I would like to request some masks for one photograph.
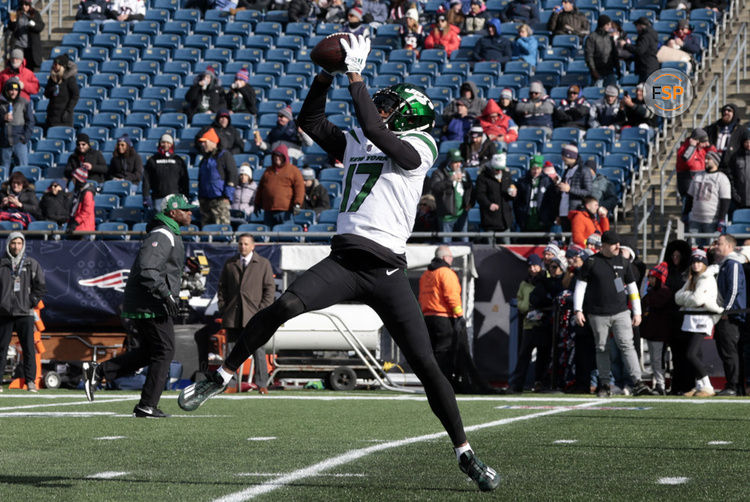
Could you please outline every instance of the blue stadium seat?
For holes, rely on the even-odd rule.
[[[285,31],[286,35],[300,35],[304,37],[307,37],[313,34],[314,30],[314,24],[307,22],[292,22],[287,24]]]
[[[35,182],[42,177],[42,170],[38,166],[28,165],[22,166],[16,166],[13,168],[13,172],[19,172],[23,174],[28,181]]]
[[[155,76],[153,80],[153,85],[159,87],[164,87],[173,90],[181,86],[183,78],[188,76],[181,77],[177,74],[169,74],[163,73]]]
[[[110,194],[114,194],[120,197],[124,197],[131,194],[132,188],[132,183],[127,180],[109,180],[104,182],[101,186],[101,193]]]
[[[301,225],[291,222],[279,224],[273,227],[272,231],[277,232],[292,232],[300,234],[299,236],[295,236],[281,237],[274,236],[273,240],[279,242],[300,242],[303,235],[303,228]]]
[[[72,33],[77,34],[94,35],[98,33],[99,29],[99,23],[92,21],[83,20],[75,21],[72,29]],[[64,40],[62,44],[65,44]]]
[[[149,35],[149,37],[159,33],[162,23],[158,21],[152,20],[145,20],[141,21],[133,22],[131,33],[134,34],[144,34]]]
[[[102,222],[97,225],[96,227],[96,231],[116,232],[125,232],[129,230],[128,225],[124,223],[120,222]],[[127,240],[127,235],[123,233],[118,234],[104,235],[96,236],[101,240]]]
[[[102,23],[100,26],[100,32],[107,34],[114,34],[124,36],[129,32],[130,27],[130,23],[127,22],[111,21],[106,23]]]
[[[58,230],[58,226],[56,222],[43,220],[41,221],[33,221],[29,223],[27,230],[32,231],[39,231],[52,232]]]
[[[557,140],[578,143],[582,137],[582,133],[580,129],[573,127],[558,127],[553,130],[551,138],[553,140]]]
[[[64,45],[77,48],[80,50],[86,47],[90,44],[89,37],[88,33],[76,32],[68,33],[64,35],[61,41],[61,44]]]
[[[119,206],[120,198],[118,195],[112,194],[101,194],[101,193],[94,196],[95,207],[110,210],[114,208]]]
[[[128,223],[131,224],[141,222],[143,219],[143,211],[142,207],[137,207],[133,206],[131,207],[121,207],[113,208],[110,212],[108,218],[109,221]]]
[[[105,127],[111,129],[113,129],[120,126],[122,123],[123,114],[115,112],[99,112],[92,118],[91,123],[92,126]]]
[[[506,165],[510,168],[518,168],[524,170],[528,170],[529,166],[530,157],[528,154],[520,153],[515,154],[508,154],[506,157]]]
[[[141,50],[135,47],[117,47],[111,51],[110,59],[115,60],[126,62],[130,64],[134,63],[139,59]]]
[[[202,236],[202,241],[215,242],[227,242],[231,241],[233,237],[233,233],[231,225],[223,224],[205,224],[200,230],[204,232],[210,232],[213,234],[206,236]]]
[[[223,26],[228,20],[229,12],[216,9],[212,9],[206,11],[204,15],[204,20],[211,21],[215,21],[220,22]]]
[[[110,91],[109,96],[111,98],[118,98],[125,99],[131,102],[131,105],[135,101],[138,96],[138,91],[136,88],[128,86],[121,86],[115,88]]]
[[[173,17],[174,20],[185,21],[189,21],[193,25],[199,21],[201,17],[201,12],[197,9],[190,9],[180,8],[174,12]]]
[[[308,229],[308,233],[319,232],[323,232],[336,233],[336,226],[335,222],[333,223],[318,223],[309,225]],[[305,241],[310,242],[330,242],[331,237],[315,237],[307,235],[305,237]]]
[[[165,47],[151,47],[144,50],[141,59],[144,60],[155,60],[161,62],[168,61],[170,58],[173,50]]]
[[[607,142],[610,146],[614,141],[614,132],[612,129],[604,128],[593,128],[586,131],[585,137],[587,141],[594,140],[601,140]]]

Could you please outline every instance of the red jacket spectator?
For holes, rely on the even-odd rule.
[[[14,77],[18,78],[21,84],[22,89],[20,95],[31,103],[31,95],[36,95],[39,91],[39,82],[33,71],[26,68],[26,63],[22,56],[20,59],[20,64],[17,69],[13,67],[13,59],[19,59],[11,57],[7,62],[4,70],[0,74],[0,90],[7,80]],[[20,49],[16,49],[10,54],[13,56],[24,55]],[[13,54],[17,52],[21,54]]]
[[[438,17],[438,24],[434,25],[426,39],[424,45],[425,49],[441,48],[445,50],[448,56],[455,50],[459,48],[460,44],[460,30],[457,26],[448,24],[443,14]]]
[[[572,241],[575,244],[585,248],[588,236],[596,233],[601,234],[610,229],[609,221],[607,216],[598,212],[598,201],[592,197],[586,197],[582,206],[577,210],[573,210],[569,212],[568,217],[571,223]]]
[[[480,124],[485,134],[492,140],[503,141],[506,143],[511,143],[516,141],[518,137],[517,127],[507,115],[505,115],[499,105],[492,99],[490,99],[484,109],[480,119]]]
[[[281,144],[274,149],[274,154],[281,154],[284,158],[284,164],[279,167],[270,166],[264,172],[259,182],[255,200],[255,210],[263,209],[267,211],[289,211],[296,205],[301,207],[305,198],[305,187],[302,175],[298,168],[289,162],[286,145]]]
[[[693,149],[692,155],[690,155],[688,159],[685,159],[683,155],[690,146],[690,137],[679,147],[677,154],[676,168],[677,172],[682,172],[691,171],[696,172],[705,170],[705,156],[708,151],[716,151],[716,148],[712,145],[706,148],[698,146]]]

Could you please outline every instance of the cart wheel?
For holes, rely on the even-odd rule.
[[[338,367],[331,372],[328,377],[328,382],[330,389],[338,391],[344,391],[353,390],[356,385],[357,377],[355,371],[348,367]]]
[[[49,371],[44,375],[43,379],[45,388],[50,389],[56,389],[60,387],[61,383],[61,377],[57,372],[53,371]]]

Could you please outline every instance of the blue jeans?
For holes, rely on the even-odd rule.
[[[441,232],[466,232],[468,229],[468,212],[465,212],[454,221],[449,221],[441,220]],[[443,242],[446,243],[453,241],[469,242],[468,236],[459,238],[455,237],[447,237],[443,237]]]
[[[2,165],[7,168],[14,166],[23,166],[28,165],[28,144],[24,144],[19,142],[10,147],[0,149],[2,157]],[[17,159],[16,163],[11,164],[13,154]]]
[[[689,233],[715,233],[717,229],[718,222],[704,223],[697,222],[690,220],[689,225]],[[698,246],[706,246],[710,244],[711,238],[694,238],[695,244]]]
[[[265,210],[264,213],[264,224],[272,229],[275,225],[287,222],[292,219],[292,213],[289,211],[273,211]]]

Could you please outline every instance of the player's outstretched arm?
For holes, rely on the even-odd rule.
[[[336,159],[343,159],[346,142],[345,136],[339,127],[327,120],[325,113],[326,96],[333,79],[331,75],[321,72],[314,80],[306,97],[297,119],[299,127],[307,134],[329,154]]]

